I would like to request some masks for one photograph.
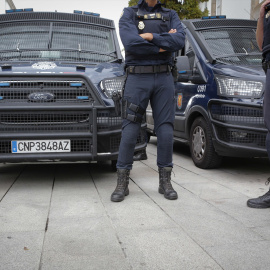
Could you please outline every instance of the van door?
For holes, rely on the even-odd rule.
[[[176,111],[174,133],[175,139],[184,140],[188,140],[188,131],[185,130],[186,122],[186,116],[192,102],[192,99],[197,95],[199,95],[205,91],[206,85],[206,81],[205,77],[199,69],[198,66],[198,59],[192,46],[187,37],[183,51],[181,52],[182,56],[177,57],[178,79],[175,90],[176,106]],[[182,63],[186,61],[188,63]]]

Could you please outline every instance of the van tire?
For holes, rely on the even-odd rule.
[[[198,117],[193,121],[190,131],[190,150],[193,161],[196,166],[203,169],[207,169],[216,168],[220,166],[223,158],[216,153],[213,145],[212,140],[211,128],[203,117]]]

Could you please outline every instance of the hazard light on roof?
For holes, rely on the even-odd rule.
[[[202,19],[226,19],[226,15],[220,15],[218,16],[203,16]]]
[[[23,9],[14,9],[6,10],[6,14],[10,13],[23,12],[33,12],[33,8],[27,8]]]
[[[90,12],[86,11],[74,10],[74,13],[77,14],[81,14],[95,16],[99,17],[101,15],[98,13]]]

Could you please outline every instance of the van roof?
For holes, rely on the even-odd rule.
[[[67,22],[74,22],[86,24],[90,24],[97,25],[110,28],[115,28],[113,20],[106,19],[95,16],[84,15],[73,13],[50,12],[15,12],[13,13],[5,14],[1,14],[0,17],[0,23],[10,22],[33,21],[55,21],[60,22],[58,21]]]
[[[233,28],[237,27],[237,28],[241,27],[248,28],[256,28],[257,26],[257,22],[256,20],[236,19],[192,19],[190,20],[186,20],[182,21],[187,27],[190,30],[195,30],[195,31],[208,29],[215,28]]]

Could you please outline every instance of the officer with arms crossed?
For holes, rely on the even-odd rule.
[[[265,88],[263,109],[264,115],[264,119],[268,132],[266,139],[266,146],[269,158],[270,160],[270,17],[270,0],[266,0],[261,6],[260,11],[260,16],[258,20],[256,35],[257,42],[259,47],[263,53],[263,67],[266,72],[266,83]],[[254,208],[270,208],[270,190],[265,194],[257,198],[247,200],[247,206]],[[270,178],[265,182],[269,184]]]
[[[162,7],[161,3],[157,0],[140,0],[136,6],[125,8],[122,14],[119,22],[120,36],[125,49],[125,58],[127,77],[124,92],[122,99],[122,115],[123,119],[122,134],[117,165],[117,186],[110,199],[115,202],[121,202],[129,193],[128,185],[130,171],[132,168],[134,150],[142,119],[149,101],[153,111],[154,124],[158,142],[157,149],[157,161],[160,182],[159,187],[159,193],[164,194],[165,198],[172,200],[178,198],[177,192],[173,188],[171,184],[171,173],[173,165],[172,161],[173,145],[173,127],[175,115],[175,96],[174,80],[171,71],[173,64],[173,57],[172,53],[183,48],[185,39],[185,33],[182,25],[176,12]]]

